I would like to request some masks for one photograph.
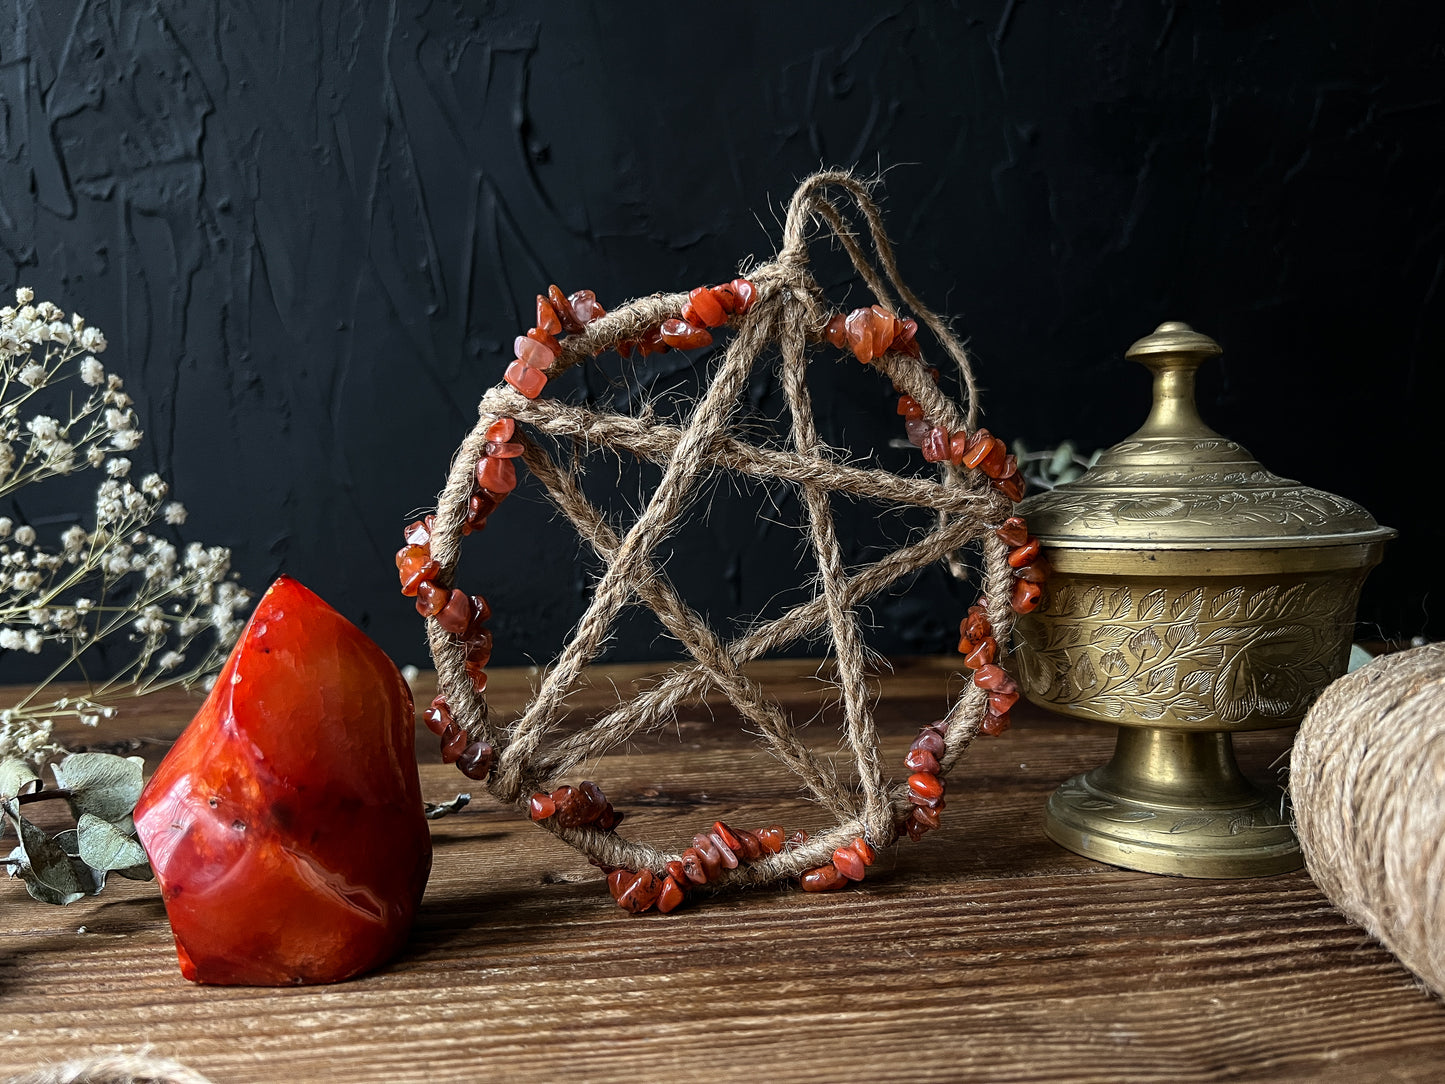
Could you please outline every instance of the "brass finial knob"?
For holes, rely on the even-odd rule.
[[[1202,362],[1224,352],[1215,340],[1192,329],[1188,324],[1178,321],[1166,321],[1158,326],[1154,333],[1135,342],[1126,353],[1126,358],[1141,362],[1154,373],[1153,407],[1150,415],[1136,437],[1206,438],[1219,436],[1199,418],[1194,397],[1195,372]]]
[[[1126,358],[1133,360],[1143,360],[1147,357],[1158,355],[1177,355],[1184,358],[1195,358],[1195,364],[1224,352],[1218,343],[1208,336],[1195,331],[1186,323],[1179,321],[1167,321],[1160,324],[1152,334],[1135,342],[1126,353]]]

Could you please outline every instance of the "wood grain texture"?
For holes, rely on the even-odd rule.
[[[1057,848],[1042,835],[1042,805],[1054,785],[1108,757],[1109,731],[1030,710],[1003,739],[980,741],[954,773],[944,830],[882,855],[862,886],[819,897],[784,888],[716,898],[666,916],[628,916],[613,905],[597,872],[570,850],[481,794],[463,814],[434,822],[435,869],[409,952],[380,973],[332,988],[201,988],[181,980],[155,885],[118,883],[97,899],[60,910],[30,902],[18,884],[0,884],[0,1078],[58,1057],[149,1048],[229,1084],[293,1081],[403,1082],[692,1079],[994,1081],[1435,1080],[1445,1072],[1445,1013],[1385,951],[1340,916],[1303,873],[1265,880],[1203,881],[1155,877],[1102,867]],[[791,829],[816,819],[791,780],[749,742],[725,702],[683,708],[673,730],[639,740],[591,770],[641,837],[678,843],[718,816],[748,826],[780,820]],[[915,727],[941,714],[954,681],[952,660],[909,660],[880,682],[879,716],[891,761],[899,762]],[[766,662],[753,671],[802,719],[823,749],[837,744],[816,662]],[[189,717],[196,702],[165,693],[90,738],[143,735],[152,760]],[[1288,735],[1269,732],[1240,738],[1240,760],[1248,773],[1277,771]],[[451,796],[467,780],[436,762],[431,735],[421,732],[423,790],[432,800]],[[644,671],[632,666],[600,672],[575,705],[595,710]],[[530,675],[514,670],[493,677],[495,708],[505,711],[525,698]]]

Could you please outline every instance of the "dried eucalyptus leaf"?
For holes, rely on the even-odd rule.
[[[79,850],[78,833],[76,829],[67,829],[56,834],[52,838],[71,858],[79,858]]]
[[[77,828],[80,859],[94,869],[106,871],[131,868],[146,862],[146,854],[138,841],[124,833],[114,825],[91,814],[80,815]]]
[[[86,812],[108,822],[121,821],[132,813],[143,786],[143,760],[139,757],[123,757],[101,753],[79,753],[70,755],[52,769],[60,786],[71,792],[68,802],[77,820]]]
[[[131,880],[144,881],[150,881],[154,879],[154,872],[147,861],[132,867],[117,869],[110,871],[120,876]]]
[[[471,798],[470,793],[458,793],[453,800],[441,803],[425,803],[425,817],[431,821],[458,812],[470,802]]]
[[[16,817],[21,843],[10,856],[21,861],[16,874],[23,878],[30,895],[39,901],[59,905],[71,903],[98,889],[93,887],[94,879],[82,875],[76,868],[77,861],[68,856],[62,846],[25,818]]]
[[[7,800],[22,794],[34,792],[40,788],[41,782],[38,776],[26,761],[20,758],[10,758],[0,762],[0,800]]]

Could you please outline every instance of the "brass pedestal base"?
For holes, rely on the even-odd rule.
[[[1303,864],[1298,842],[1287,823],[1280,788],[1252,784],[1238,769],[1229,732],[1195,732],[1145,727],[1120,727],[1114,758],[1107,765],[1066,781],[1048,800],[1045,829],[1050,838],[1072,851],[1099,862],[1150,873],[1203,878],[1235,878],[1268,876],[1296,870]]]

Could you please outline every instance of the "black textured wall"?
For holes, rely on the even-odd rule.
[[[424,662],[419,620],[396,592],[391,557],[408,514],[434,500],[453,450],[546,283],[595,288],[603,302],[729,278],[741,258],[771,254],[791,185],[821,163],[886,170],[887,211],[905,276],[972,341],[994,432],[1038,446],[1068,437],[1089,448],[1119,440],[1143,418],[1147,379],[1120,355],[1161,319],[1185,318],[1227,347],[1203,378],[1205,417],[1280,472],[1357,498],[1404,535],[1369,585],[1361,615],[1390,636],[1442,631],[1429,610],[1441,537],[1435,494],[1445,258],[1445,60],[1439,4],[798,4],[684,9],[676,5],[441,3],[208,4],[18,0],[0,12],[0,286],[27,283],[103,326],[142,415],[149,456],[192,510],[187,535],[230,545],[248,583],[291,572],[362,624],[400,661]],[[536,491],[520,492],[468,546],[462,580],[493,599],[499,663],[550,658],[578,613],[592,568]],[[710,494],[711,517],[682,529],[663,558],[695,603],[720,620],[774,605],[809,573],[789,493],[720,482]],[[830,360],[818,388],[827,438],[905,470],[915,456],[884,446],[899,428],[878,378]],[[873,608],[882,651],[942,650],[971,591],[934,574]],[[567,377],[558,392],[628,407],[667,388],[693,388],[708,355],[657,358],[631,376],[607,363]],[[613,658],[671,653],[647,618],[620,630]],[[853,556],[879,542],[872,509],[842,509]],[[600,492],[623,479],[613,507],[637,506],[639,477],[603,464],[592,476]],[[748,397],[754,415],[778,413],[777,386],[763,373]],[[827,272],[840,304],[850,284]]]

